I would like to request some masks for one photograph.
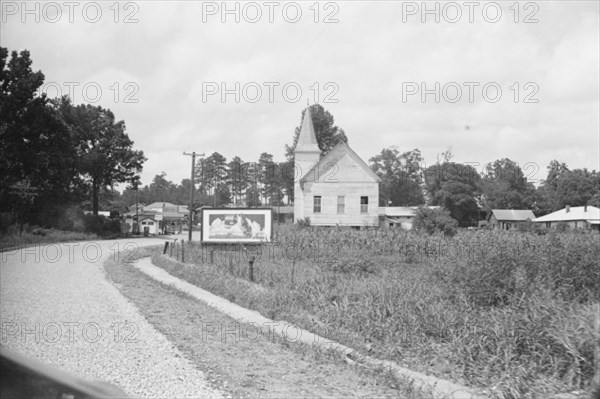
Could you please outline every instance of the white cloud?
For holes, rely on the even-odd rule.
[[[30,49],[35,68],[44,71],[47,82],[98,82],[105,93],[101,105],[112,109],[118,119],[125,119],[130,136],[149,158],[144,171],[144,184],[163,169],[171,180],[178,182],[188,176],[189,160],[179,154],[185,150],[218,151],[229,159],[237,154],[246,160],[256,160],[261,152],[271,152],[278,161],[283,159],[283,145],[290,143],[307,99],[313,102],[318,82],[319,99],[349,136],[352,147],[366,160],[392,144],[404,152],[419,147],[430,165],[437,155],[451,145],[458,161],[490,162],[505,156],[521,163],[536,162],[542,174],[550,160],[557,158],[574,167],[598,168],[599,29],[599,4],[594,2],[537,2],[536,24],[521,23],[528,10],[520,8],[520,23],[513,23],[512,3],[502,3],[503,17],[497,24],[486,23],[476,12],[476,21],[470,24],[464,15],[459,23],[421,23],[419,16],[402,23],[402,2],[336,2],[340,9],[324,9],[320,2],[319,19],[335,10],[336,24],[313,23],[312,3],[301,3],[304,18],[294,25],[285,21],[277,8],[274,23],[266,21],[266,8],[261,22],[253,24],[246,21],[221,23],[219,15],[202,18],[207,2],[137,2],[138,9],[127,9],[120,3],[119,23],[115,23],[112,3],[103,3],[103,19],[94,25],[80,18],[73,23],[21,23],[19,15],[1,26],[2,44],[10,49]],[[431,94],[423,105],[418,94],[405,102],[402,95],[405,82],[425,82],[430,89],[435,84],[479,82],[474,103],[468,102],[464,90],[462,100],[455,104],[444,100],[436,105]],[[264,87],[262,100],[254,105],[242,97],[237,104],[229,94],[224,104],[218,94],[203,101],[203,86],[206,82],[225,83],[230,87],[255,82]],[[105,95],[114,95],[109,86],[119,81],[122,96],[125,82],[136,82],[138,103],[115,102]],[[502,87],[502,98],[496,103],[487,102],[481,95],[481,86],[493,81]],[[299,84],[303,94],[296,104],[285,100],[280,88],[289,81]],[[273,103],[269,101],[265,82],[278,82]],[[522,102],[537,87],[537,105]],[[125,25],[121,20],[131,12],[139,22]],[[514,101],[515,82],[519,82],[519,102]],[[332,93],[337,102],[323,103],[326,95]],[[336,84],[325,91],[324,85],[329,82]],[[523,87],[529,81],[537,86]]]

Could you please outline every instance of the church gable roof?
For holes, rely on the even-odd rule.
[[[330,151],[300,179],[300,183],[310,182],[314,182],[316,177],[318,182],[332,182],[361,181],[361,175],[375,182],[380,182],[381,180],[377,174],[371,170],[371,168],[344,142],[340,142]],[[339,169],[348,169],[354,166],[360,168],[363,173],[353,173],[351,179],[341,178],[345,171]]]

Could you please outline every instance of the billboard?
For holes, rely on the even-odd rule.
[[[202,208],[202,218],[201,241],[204,243],[258,243],[271,241],[272,237],[272,208]]]

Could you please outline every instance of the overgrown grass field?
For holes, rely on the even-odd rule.
[[[194,263],[195,267],[187,268],[158,255],[154,256],[154,262],[172,273],[216,294],[277,320],[285,320],[380,358],[392,360],[399,364],[473,387],[488,389],[494,396],[504,398],[545,398],[563,392],[590,394],[599,381],[597,372],[600,353],[600,237],[597,233],[578,231],[539,235],[521,232],[489,231],[462,231],[454,237],[424,236],[395,229],[377,229],[367,230],[300,228],[286,226],[275,231],[276,244],[267,244],[261,247],[207,246],[184,244],[185,263]],[[249,282],[249,258],[254,258],[254,283]],[[171,254],[180,259],[182,248],[178,244]]]

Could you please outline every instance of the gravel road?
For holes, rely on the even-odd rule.
[[[105,279],[102,263],[107,257],[127,257],[137,247],[162,243],[165,239],[130,239],[126,240],[52,244],[2,253],[0,272],[0,302],[1,344],[25,355],[74,373],[84,378],[103,380],[117,385],[134,397],[223,397],[222,393],[209,387],[203,374],[142,317],[131,303],[121,295],[117,289]]]

